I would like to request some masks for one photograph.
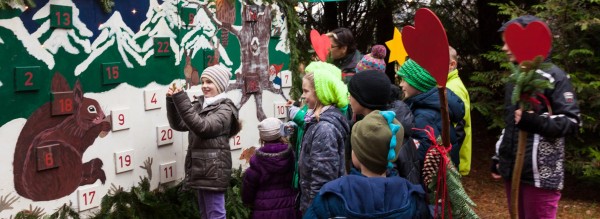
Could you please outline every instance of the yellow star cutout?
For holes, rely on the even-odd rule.
[[[396,28],[394,28],[394,35],[392,40],[386,42],[387,47],[389,48],[391,53],[390,54],[389,60],[388,62],[390,63],[394,61],[397,61],[401,67],[403,65],[408,55],[403,45],[401,32]]]

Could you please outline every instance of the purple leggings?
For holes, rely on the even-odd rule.
[[[225,202],[225,192],[217,192],[205,190],[198,190],[198,201],[200,214],[202,219],[226,219]]]
[[[538,188],[532,185],[520,183],[519,194],[518,214],[520,219],[555,219],[557,213],[558,205],[561,195],[560,191],[556,190],[551,190]],[[509,208],[510,210],[511,188],[511,181],[505,181],[505,187]]]

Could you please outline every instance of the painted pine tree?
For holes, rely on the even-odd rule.
[[[116,46],[121,59],[128,68],[132,68],[135,66],[130,59],[133,59],[137,65],[145,66],[146,62],[140,54],[141,51],[135,40],[133,39],[134,33],[125,23],[122,18],[120,12],[115,11],[111,17],[104,23],[100,25],[99,29],[102,31],[91,46],[93,51],[88,57],[75,68],[75,75],[78,75],[85,71],[96,58],[102,54],[109,48],[113,46]]]
[[[145,63],[154,53],[153,47],[154,43],[154,37],[169,37],[170,41],[169,44],[176,57],[175,62],[176,66],[180,63],[181,59],[179,44],[177,40],[177,34],[181,26],[179,21],[178,12],[178,3],[181,1],[175,0],[165,0],[161,5],[155,0],[150,0],[150,5],[146,15],[147,19],[141,24],[139,32],[135,34],[135,40],[141,44],[140,52],[144,54],[143,59]]]
[[[54,0],[50,1],[34,14],[33,19],[43,24],[31,35],[37,38],[42,42],[44,48],[53,54],[57,54],[59,49],[62,48],[68,53],[75,55],[82,53],[91,53],[91,47],[89,39],[93,34],[79,18],[80,11],[72,1],[68,0]],[[51,19],[50,16],[55,16],[50,14],[50,5],[55,4],[65,6],[70,6],[72,9],[72,14],[64,22],[71,22],[73,28],[68,29],[62,28],[52,28],[50,23]]]

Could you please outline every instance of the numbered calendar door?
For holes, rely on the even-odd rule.
[[[157,142],[158,146],[166,145],[168,144],[172,144],[173,142],[173,133],[174,133],[173,129],[169,128],[171,127],[167,125],[165,126],[158,126],[157,129]]]
[[[100,187],[96,185],[97,186],[92,186],[87,188],[81,189],[79,189],[77,193],[78,194],[78,198],[79,212],[84,211],[90,209],[95,208],[99,206],[101,202],[102,196],[98,194],[98,190]]]
[[[120,173],[133,170],[134,165],[133,165],[132,161],[133,161],[134,150],[132,149],[124,151],[120,152],[116,152],[114,155],[115,159],[115,170],[117,174]]]
[[[160,183],[165,183],[173,181],[177,178],[176,162],[175,161],[171,161],[173,162],[170,162],[159,165],[160,173]]]
[[[131,124],[129,113],[129,109],[121,109],[119,110],[112,110],[111,113],[111,117],[112,131],[117,131],[127,129],[131,128],[130,127],[130,122]]]

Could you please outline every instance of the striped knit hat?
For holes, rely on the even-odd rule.
[[[428,71],[423,68],[410,58],[403,64],[397,73],[404,80],[410,85],[421,92],[425,92],[431,89],[437,85],[436,80],[430,75]]]
[[[231,79],[232,73],[227,69],[219,64],[217,65],[211,66],[205,69],[202,73],[201,78],[206,78],[210,80],[216,85],[217,89],[217,91],[219,94],[225,91],[225,90],[228,86],[229,82],[230,77]]]
[[[304,69],[308,73],[314,73],[314,82],[315,90],[318,100],[324,105],[334,105],[338,108],[342,109],[348,105],[348,91],[346,86],[341,79],[341,70],[335,66],[329,63],[323,62],[312,62]]]

